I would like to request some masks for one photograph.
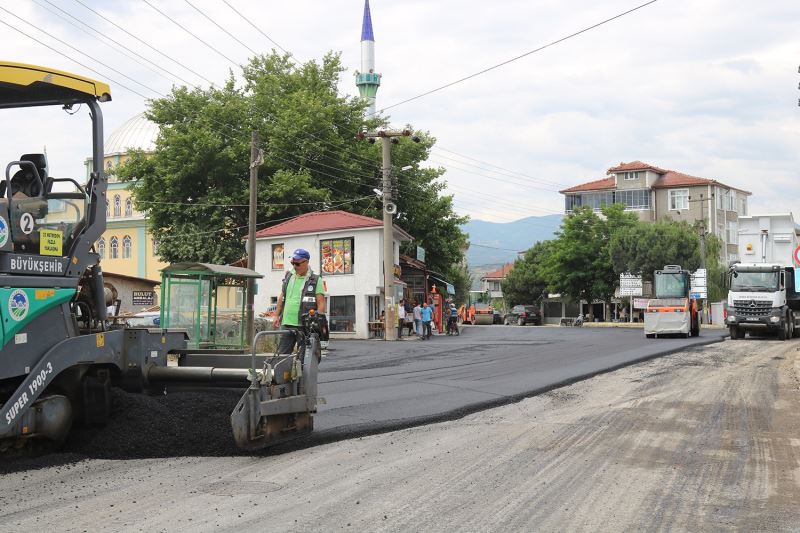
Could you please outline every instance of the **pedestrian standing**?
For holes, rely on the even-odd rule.
[[[432,334],[431,323],[432,325],[433,312],[433,308],[428,305],[427,302],[424,302],[421,312],[422,316],[423,334],[423,339],[430,339]]]
[[[418,302],[417,302],[415,307],[413,308],[412,313],[414,321],[415,330],[418,338],[422,339],[422,308]]]
[[[414,326],[413,311],[413,307],[407,299],[405,302],[405,322],[404,327],[408,329],[408,336],[411,337]]]
[[[404,330],[406,316],[405,305],[405,300],[401,299],[397,307],[398,324],[397,328],[398,330],[398,339],[402,338],[403,328]]]

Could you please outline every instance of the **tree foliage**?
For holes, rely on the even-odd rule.
[[[619,232],[639,224],[636,215],[625,211],[622,204],[606,205],[601,208],[602,217],[595,213],[591,207],[585,206],[576,209],[563,220],[558,236],[543,264],[543,276],[551,290],[567,296],[576,301],[585,300],[590,302],[596,299],[608,300],[613,294],[616,283],[614,268],[608,252],[608,242]]]
[[[696,270],[700,265],[699,237],[694,229],[686,223],[680,223],[669,220],[664,220],[654,223],[642,223],[626,228],[612,236],[608,244],[609,255],[616,275],[625,272],[641,274],[644,281],[653,281],[653,272],[669,264],[679,265],[686,270]]]
[[[541,301],[548,291],[548,285],[543,266],[554,245],[554,241],[542,241],[536,243],[526,252],[524,257],[515,261],[512,269],[502,282],[501,286],[506,307],[512,307],[519,304],[528,304]]]
[[[257,131],[264,154],[259,170],[257,225],[261,228],[315,210],[340,209],[381,219],[381,203],[372,190],[381,185],[381,146],[356,140],[356,134],[365,126],[371,128],[385,125],[384,119],[364,119],[365,100],[340,97],[336,90],[343,68],[338,54],[329,53],[319,63],[312,61],[295,68],[288,56],[273,54],[253,57],[243,68],[241,82],[231,74],[224,86],[192,89],[176,86],[168,96],[151,101],[145,116],[160,127],[154,154],[136,153],[117,171],[121,179],[130,181],[136,209],[147,213],[163,261],[196,261],[228,263],[244,257],[248,221],[249,175],[251,131]],[[420,168],[420,163],[426,159],[435,139],[425,132],[417,132],[423,142],[416,144],[407,139],[392,147],[392,169],[410,165],[411,171],[393,171],[399,196],[396,223],[411,234],[428,252],[428,268],[445,273],[462,261],[466,238],[458,227],[467,220],[454,214],[451,196],[442,196],[444,169]]]

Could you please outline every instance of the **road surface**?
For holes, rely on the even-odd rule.
[[[742,340],[697,347],[608,373],[511,404],[448,421],[263,457],[190,457],[120,461],[90,460],[4,474],[0,481],[0,531],[56,530],[61,531],[335,531],[499,531],[729,531],[734,530],[797,531],[800,513],[800,342]]]

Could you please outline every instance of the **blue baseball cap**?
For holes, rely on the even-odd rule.
[[[297,261],[302,260],[310,260],[310,253],[304,249],[300,248],[294,250],[291,255],[291,260]]]

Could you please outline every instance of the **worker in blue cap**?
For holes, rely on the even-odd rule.
[[[319,275],[313,273],[309,266],[310,254],[306,249],[298,248],[293,251],[290,257],[290,262],[294,270],[287,272],[284,278],[281,293],[277,300],[276,317],[273,324],[276,329],[282,327],[290,332],[281,336],[277,353],[282,354],[292,353],[297,339],[295,332],[301,325],[301,317],[312,309],[324,319],[324,314],[326,310],[326,302],[324,294],[324,285]]]

